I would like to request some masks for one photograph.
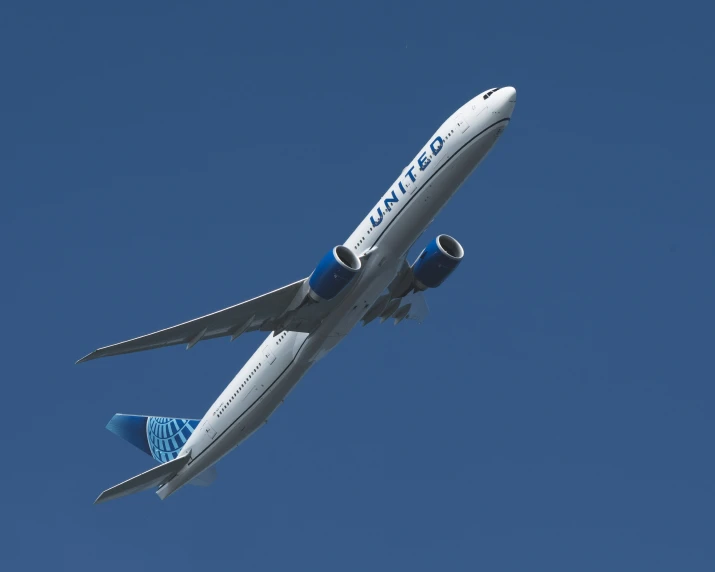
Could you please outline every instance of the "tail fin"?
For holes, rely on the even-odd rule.
[[[200,420],[118,414],[115,414],[106,427],[109,430],[151,456],[161,464],[176,459],[183,446],[198,425]]]

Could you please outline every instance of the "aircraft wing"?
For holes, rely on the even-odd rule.
[[[429,310],[423,292],[415,290],[415,282],[411,267],[407,261],[403,259],[401,268],[385,291],[373,304],[364,315],[362,319],[363,327],[379,317],[381,323],[393,317],[395,325],[406,319],[414,320],[420,323],[427,317]]]
[[[100,348],[80,359],[77,363],[105,357],[187,343],[187,350],[200,341],[219,337],[230,336],[232,340],[245,332],[258,330],[271,331],[281,326],[284,330],[289,324],[294,331],[308,331],[318,323],[330,309],[331,305],[315,305],[294,310],[303,302],[307,293],[307,280],[303,279],[258,297],[187,322],[119,343]],[[297,314],[302,318],[297,321],[287,317]]]
[[[395,325],[406,319],[416,321],[421,324],[429,313],[429,309],[425,299],[423,292],[407,293],[407,295],[401,298],[392,298],[389,293],[381,295],[365,314],[362,319],[363,327],[379,317],[381,323],[393,317]]]

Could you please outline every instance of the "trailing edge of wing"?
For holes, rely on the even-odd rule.
[[[233,339],[244,332],[270,328],[271,322],[276,321],[288,311],[294,303],[299,303],[303,296],[304,279],[258,297],[190,321],[152,333],[122,342],[97,349],[75,363],[80,363],[103,357],[112,356],[187,343],[187,350],[200,341],[226,336],[230,336]]]

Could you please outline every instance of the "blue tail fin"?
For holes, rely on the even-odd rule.
[[[144,416],[115,414],[106,427],[109,430],[162,463],[175,459],[190,436],[199,424],[199,420]]]

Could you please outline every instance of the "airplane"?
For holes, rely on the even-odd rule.
[[[227,336],[232,341],[248,331],[271,332],[200,420],[149,416],[115,414],[106,427],[152,457],[161,464],[100,493],[95,504],[153,488],[162,501],[187,483],[206,486],[216,478],[215,464],[262,426],[311,367],[333,349],[361,320],[365,325],[380,317],[381,322],[392,318],[396,324],[406,319],[422,322],[428,311],[423,292],[439,287],[463,260],[465,250],[455,238],[441,233],[426,246],[411,265],[407,260],[408,251],[490,150],[508,126],[517,100],[514,87],[489,88],[463,105],[439,127],[346,241],[328,251],[307,278],[222,310],[153,333],[97,349],[76,362],[182,344],[189,349],[201,341]]]

